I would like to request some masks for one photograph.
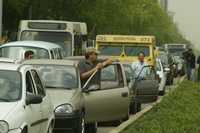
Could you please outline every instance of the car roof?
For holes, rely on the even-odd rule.
[[[66,60],[59,60],[45,59],[30,59],[32,60],[27,60],[23,61],[23,64],[36,65],[40,65],[44,64],[48,65],[52,64],[50,65],[65,65],[74,66],[78,63],[76,61]]]
[[[26,46],[39,48],[48,49],[49,50],[55,48],[62,48],[58,45],[53,43],[41,41],[15,41],[17,42],[13,42],[7,43],[1,46],[0,48],[5,47],[24,46],[25,47]]]

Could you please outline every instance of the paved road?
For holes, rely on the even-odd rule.
[[[97,133],[108,133],[114,129],[116,127],[100,127],[99,126],[98,131]],[[166,92],[170,92],[169,91],[170,88],[174,88],[176,86],[174,85],[172,86],[167,86],[166,88]],[[152,104],[153,103],[148,103],[150,104],[144,104],[142,105],[142,109],[143,109],[148,106]],[[179,81],[177,78],[174,83],[175,84],[177,84]],[[159,98],[161,98],[160,96]]]

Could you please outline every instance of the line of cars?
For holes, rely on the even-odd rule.
[[[45,49],[43,46],[47,43],[45,42],[36,42],[24,41],[22,42],[15,42],[11,44],[6,44],[0,47],[0,53],[1,57],[7,57],[6,59],[0,58],[0,72],[2,72],[0,81],[1,85],[0,94],[0,98],[1,108],[6,109],[0,113],[0,126],[2,133],[40,133],[63,132],[67,131],[77,133],[95,133],[97,130],[97,122],[117,121],[121,122],[129,118],[130,113],[135,113],[141,110],[141,103],[156,101],[159,93],[159,79],[153,66],[145,66],[140,72],[148,70],[149,72],[145,79],[141,80],[140,78],[131,76],[132,70],[130,64],[122,64],[116,60],[111,65],[101,70],[101,80],[99,85],[88,86],[87,83],[84,88],[81,88],[79,71],[77,64],[84,57],[72,57],[62,60],[62,54],[59,54],[59,48],[49,47]],[[24,50],[29,50],[29,49],[33,50],[37,59],[29,60],[16,60],[15,58],[24,53]],[[46,56],[40,57],[38,50],[46,51]],[[6,56],[8,52],[12,56]],[[37,44],[37,48],[32,44]],[[108,57],[100,57],[104,59]],[[53,57],[60,57],[58,58],[51,58]],[[20,47],[20,49],[14,49]]]

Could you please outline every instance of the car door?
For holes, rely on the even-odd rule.
[[[42,129],[41,127],[41,132],[44,133],[47,131],[49,119],[53,116],[50,115],[52,114],[51,111],[52,113],[51,107],[51,103],[49,97],[47,96],[42,83],[36,71],[35,70],[31,70],[31,74],[32,74],[34,80],[35,86],[37,93],[37,95],[39,95],[43,97],[43,100],[41,104],[41,109],[42,117],[40,121],[41,123]]]
[[[159,81],[158,83],[157,75],[155,69],[151,66],[145,66],[141,71],[138,76],[135,80],[135,84],[134,84],[135,86],[133,87],[135,90],[136,97],[142,102],[151,102],[151,101],[155,99],[153,98],[158,96]],[[142,77],[141,79],[141,75],[143,75]],[[151,99],[152,98],[154,99]]]
[[[86,112],[86,121],[91,122],[102,122],[122,119],[126,117],[128,113],[130,100],[129,97],[129,92],[128,87],[125,86],[125,80],[124,82],[121,66],[116,64],[114,64],[104,68],[101,72],[101,78],[100,89],[95,91],[87,92],[89,93],[84,93],[85,104]]]
[[[27,105],[26,110],[26,116],[27,122],[29,125],[28,129],[29,133],[41,133],[40,130],[41,130],[41,126],[40,121],[42,117],[41,108],[40,104],[29,104],[31,105]],[[25,79],[26,83],[26,95],[30,94],[37,95],[36,92],[36,91],[32,77],[30,71],[28,71],[27,70]]]

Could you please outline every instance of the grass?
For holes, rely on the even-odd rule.
[[[127,128],[122,132],[120,133],[200,133],[200,84],[188,81],[184,81],[184,82],[180,84],[180,85],[175,91],[171,92],[170,92],[168,96],[164,97],[162,102],[156,106],[149,112],[143,116]]]

